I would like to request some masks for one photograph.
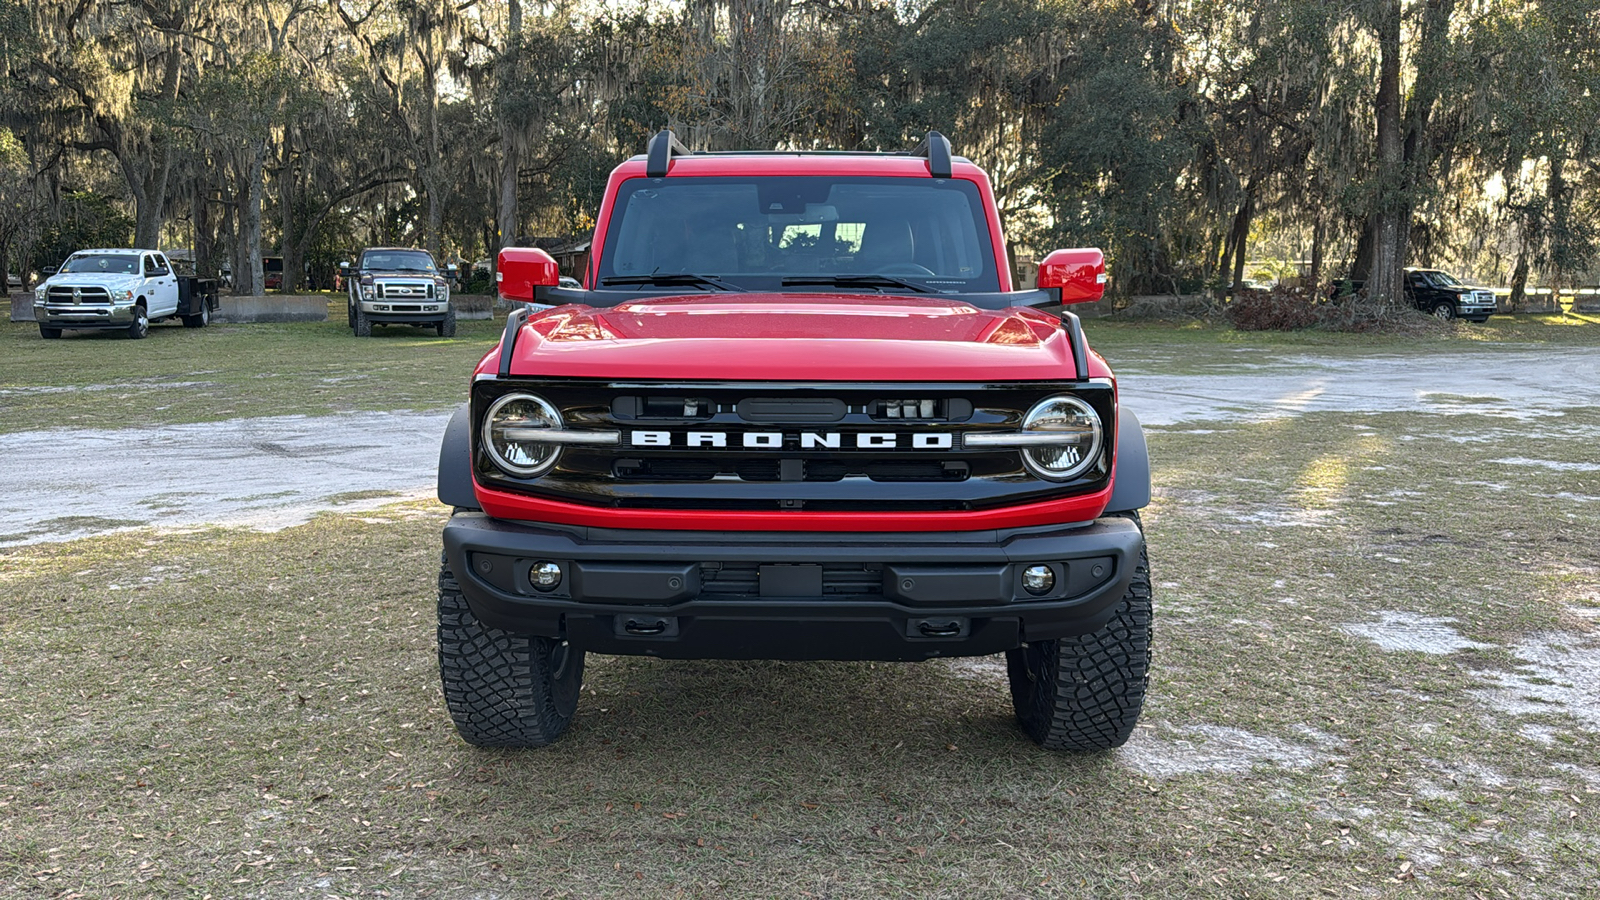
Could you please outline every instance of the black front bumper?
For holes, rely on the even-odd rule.
[[[496,520],[479,513],[459,513],[444,529],[447,562],[474,613],[487,624],[504,630],[564,639],[591,652],[673,658],[903,660],[992,654],[1034,641],[1092,632],[1108,620],[1128,586],[1143,547],[1143,535],[1130,519],[1108,518],[1084,525],[957,533],[739,533],[643,531],[521,524]],[[1049,566],[1055,586],[1038,597],[1026,591],[1021,572],[1032,564]],[[547,592],[534,588],[528,573],[540,561],[560,565],[562,581]]]

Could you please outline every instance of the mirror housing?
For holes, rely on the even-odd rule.
[[[507,247],[498,252],[496,278],[498,294],[505,300],[525,302],[537,302],[542,293],[541,288],[556,287],[559,283],[560,274],[558,264],[547,252],[539,248]]]
[[[1097,248],[1055,249],[1038,265],[1037,288],[1057,291],[1058,302],[1065,304],[1098,301],[1104,296],[1106,274],[1103,253]]]
[[[338,265],[338,269],[341,276],[348,277],[350,272],[351,264],[347,259],[346,261],[341,261]]]

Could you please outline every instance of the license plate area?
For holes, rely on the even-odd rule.
[[[822,565],[797,564],[771,564],[760,566],[758,571],[759,585],[759,595],[763,598],[819,598],[823,596],[823,569]]]

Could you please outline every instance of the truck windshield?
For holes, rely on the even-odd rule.
[[[131,254],[77,254],[70,257],[60,268],[58,272],[80,274],[88,273],[99,274],[137,274],[139,270],[139,256]]]
[[[377,271],[412,272],[423,272],[432,273],[436,271],[436,267],[431,257],[427,252],[418,250],[388,250],[367,252],[362,258],[362,268]]]
[[[1439,287],[1451,287],[1464,285],[1461,281],[1452,275],[1442,271],[1432,271],[1425,274],[1431,279],[1433,285]]]
[[[876,292],[895,289],[895,282],[925,292],[996,292],[1000,290],[991,235],[977,187],[972,181],[897,177],[751,176],[630,179],[622,184],[615,199],[598,273],[600,286],[616,289],[651,281],[643,277],[680,274],[708,277],[745,289],[806,291],[861,290]]]

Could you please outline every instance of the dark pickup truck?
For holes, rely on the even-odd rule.
[[[1404,285],[1406,298],[1413,306],[1442,320],[1464,319],[1479,323],[1485,322],[1496,310],[1497,301],[1493,292],[1487,288],[1467,285],[1451,274],[1438,269],[1408,268],[1404,270]],[[1365,281],[1344,279],[1335,283],[1331,296],[1335,298],[1360,291],[1364,287]]]

